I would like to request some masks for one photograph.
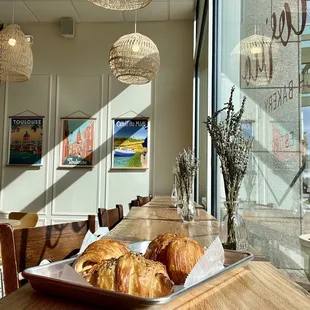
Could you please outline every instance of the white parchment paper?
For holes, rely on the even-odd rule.
[[[94,234],[89,231],[89,229],[84,238],[78,254],[80,254],[84,252],[88,245],[100,239],[109,232],[109,229],[106,227],[100,227]]]
[[[82,277],[83,276],[79,274],[69,265],[65,265],[62,273],[60,277],[60,279],[77,284],[83,284],[81,285],[92,286]]]
[[[196,264],[188,276],[184,284],[184,287],[188,287],[196,283],[206,279],[210,277],[223,269],[224,269],[224,250],[221,243],[219,237],[217,237],[213,242],[208,249],[205,250],[205,253]]]
[[[96,241],[100,239],[110,231],[107,227],[100,227],[94,234],[89,231],[86,234],[84,238],[79,252],[77,257],[79,257],[84,251],[87,247],[87,246]],[[60,279],[78,284],[81,284],[91,286],[81,275],[76,272],[74,268],[69,265],[65,265],[62,273],[60,277]]]

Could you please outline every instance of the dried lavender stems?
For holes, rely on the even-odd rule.
[[[199,160],[195,157],[194,152],[190,149],[184,149],[182,153],[179,154],[176,158],[176,162],[174,167],[173,172],[175,176],[179,192],[181,197],[186,199],[188,203],[192,194],[193,184],[199,165]]]
[[[208,116],[206,122],[204,122],[210,135],[214,146],[220,159],[223,178],[224,182],[226,201],[231,203],[229,204],[233,208],[234,204],[232,203],[238,199],[239,192],[242,180],[246,172],[251,149],[252,148],[253,138],[245,138],[242,132],[241,123],[241,119],[244,112],[246,97],[243,97],[242,103],[239,111],[235,112],[235,108],[233,102],[233,94],[236,87],[232,86],[230,94],[229,101],[225,104],[224,108],[214,113],[212,117]],[[217,118],[221,112],[226,112],[226,118],[222,121],[218,121]]]

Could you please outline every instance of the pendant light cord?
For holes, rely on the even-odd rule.
[[[13,9],[12,20],[12,24],[14,24],[15,20],[15,10],[16,0],[14,0],[13,5]]]
[[[135,32],[136,34],[136,29],[137,15],[137,10],[135,10],[135,25],[134,26]]]

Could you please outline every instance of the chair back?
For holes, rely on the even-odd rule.
[[[130,200],[132,201],[128,204],[129,206],[129,210],[133,207],[140,206],[138,199],[134,199],[136,200]]]
[[[17,226],[14,227],[14,229],[18,229],[25,228],[35,227],[39,219],[38,214],[34,213],[15,212],[11,212],[8,217],[10,218],[8,219],[12,219],[21,221],[21,224]]]
[[[95,215],[90,215],[87,220],[83,221],[52,225],[31,228],[13,229],[11,225],[7,224],[0,224],[0,236],[2,256],[4,283],[6,296],[21,286],[18,276],[20,272],[27,268],[33,267],[39,265],[42,260],[46,259],[50,261],[56,261],[65,259],[77,253],[88,230],[95,232]]]
[[[108,227],[110,231],[112,229],[116,226],[116,225],[122,221],[123,217],[123,207],[121,204],[117,204],[115,209],[108,209],[108,210],[104,208],[98,208],[98,218],[99,226],[102,227]]]
[[[142,206],[152,200],[152,198],[153,198],[151,194],[147,196],[142,197],[144,196],[141,196],[137,195],[137,199],[140,207],[141,206]]]

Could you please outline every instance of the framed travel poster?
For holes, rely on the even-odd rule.
[[[42,166],[42,149],[43,127],[43,123],[44,117],[40,116],[22,116],[18,117],[12,116],[14,117],[10,117],[9,139],[8,158],[7,165],[21,165]]]
[[[93,167],[94,130],[94,126],[95,118],[61,118],[61,132],[60,155],[60,167],[67,168],[84,167],[88,168]]]
[[[241,120],[241,129],[243,134],[245,138],[250,138],[254,137],[254,120]]]
[[[117,118],[113,120],[113,139],[112,162],[112,169],[148,169],[148,118],[142,118],[124,119]]]

